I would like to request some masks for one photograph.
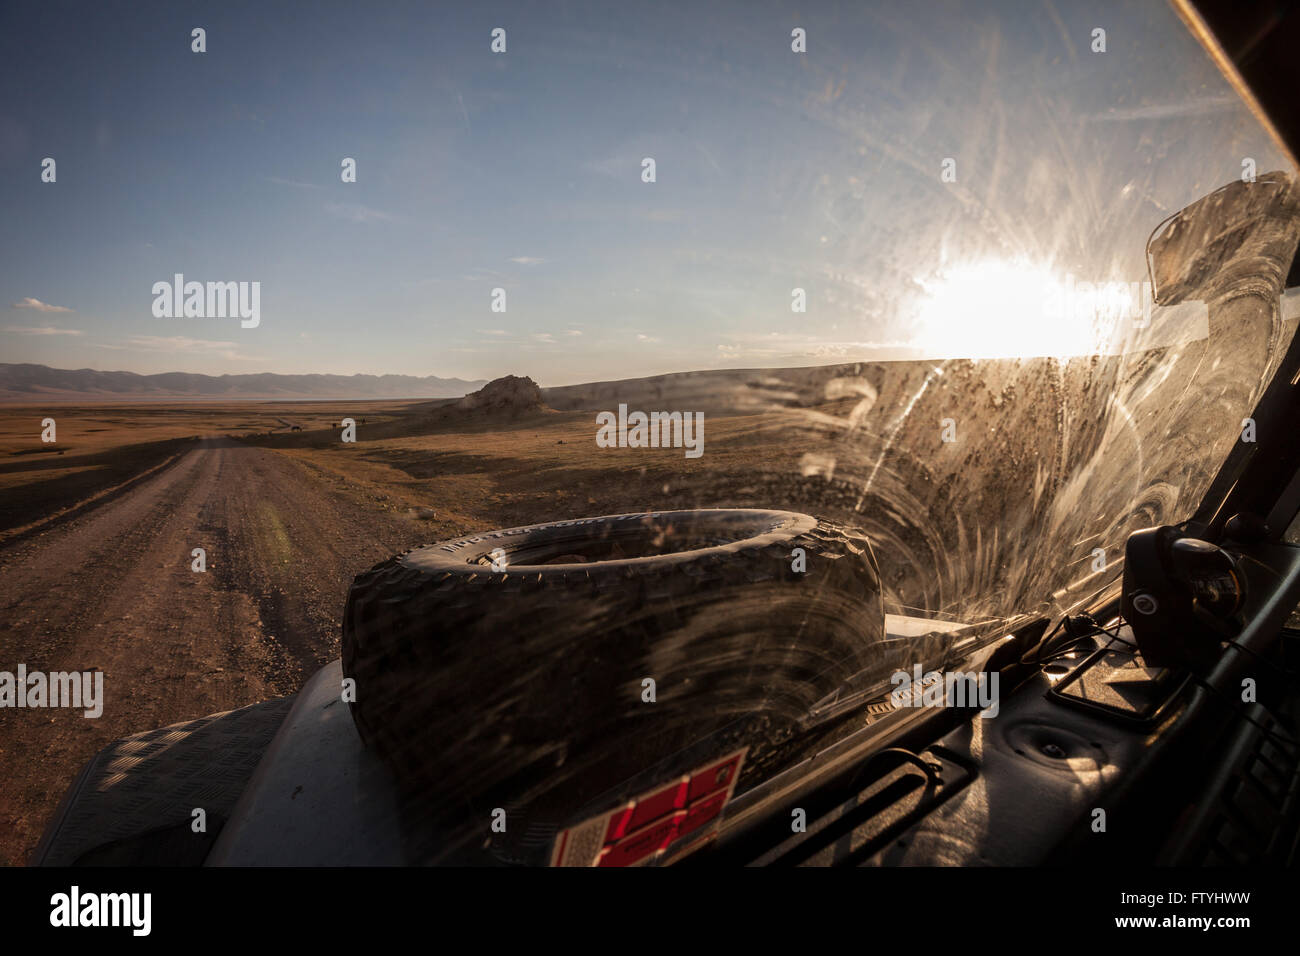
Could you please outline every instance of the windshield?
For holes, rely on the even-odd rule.
[[[1277,300],[1296,235],[1290,212],[1259,212],[1262,234],[1214,260],[1235,277],[1168,306],[1155,305],[1145,244],[1171,215],[1222,186],[1291,167],[1168,6],[1115,4],[1077,13],[1049,3],[999,11],[966,7],[865,9],[856,4],[827,9],[808,22],[765,6],[737,18],[716,11],[652,62],[605,35],[584,35],[563,74],[577,77],[587,57],[619,63],[627,84],[604,89],[581,128],[605,146],[602,175],[654,153],[666,174],[654,188],[618,190],[619,225],[635,242],[637,265],[620,260],[621,241],[600,254],[589,278],[608,311],[576,341],[623,335],[630,346],[608,372],[742,369],[547,393],[556,408],[679,405],[712,413],[706,468],[648,459],[635,485],[648,506],[778,505],[841,517],[871,532],[891,612],[970,622],[1036,611],[1055,615],[1093,598],[1118,578],[1129,531],[1188,518],[1243,427],[1296,325]],[[543,249],[590,264],[586,231],[603,228],[593,211]],[[592,366],[568,370],[584,351],[572,338],[540,350],[559,377],[592,380]],[[766,47],[799,23],[807,28],[809,51],[774,62]],[[629,119],[629,86],[644,92],[645,107]],[[637,36],[654,37],[664,28],[647,16]],[[597,179],[593,192],[609,204],[615,194]]]

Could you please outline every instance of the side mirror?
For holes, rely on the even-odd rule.
[[[1135,531],[1126,542],[1121,609],[1148,667],[1210,667],[1223,641],[1234,638],[1242,625],[1238,614],[1245,600],[1245,577],[1238,571],[1234,557],[1216,545],[1184,534],[1176,527],[1166,526]]]
[[[1297,243],[1297,222],[1300,215],[1300,191],[1290,176],[1280,171],[1260,175],[1254,182],[1233,181],[1199,200],[1159,224],[1148,240],[1146,250],[1154,303],[1163,306],[1198,300],[1208,302],[1245,279],[1272,284],[1271,295],[1282,291]]]

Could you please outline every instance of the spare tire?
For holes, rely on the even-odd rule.
[[[806,725],[811,706],[869,671],[884,628],[879,573],[865,535],[805,515],[765,510],[696,510],[587,518],[477,534],[403,553],[358,576],[349,593],[343,628],[342,671],[356,682],[351,711],[361,739],[421,791],[421,811],[443,822],[449,847],[454,833],[482,844],[493,808],[502,807],[551,832],[590,811],[616,806],[638,788],[671,778],[726,752],[748,747],[737,791],[807,753]],[[465,826],[445,828],[457,816]]]

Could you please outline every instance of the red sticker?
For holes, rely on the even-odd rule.
[[[686,807],[690,781],[690,776],[683,776],[678,782],[636,800],[631,820],[628,829],[635,831],[654,821]]]
[[[668,846],[677,837],[678,815],[675,813],[625,837],[614,844],[602,849],[597,865],[604,867],[617,867],[635,865]]]
[[[742,751],[704,770],[691,775],[688,800],[692,803],[720,789],[728,789],[738,774],[740,762],[743,755]]]
[[[555,841],[551,866],[630,866],[648,863],[671,848],[675,851],[703,845],[719,824],[723,811],[733,792],[746,751],[741,750],[640,795],[622,806],[562,831]]]

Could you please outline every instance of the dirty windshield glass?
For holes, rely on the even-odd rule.
[[[950,4],[943,9],[847,5],[821,12],[806,54],[773,60],[770,35],[803,22],[774,7],[755,7],[738,23],[726,13],[692,16],[693,29],[668,37],[647,17],[629,41],[592,26],[555,74],[555,95],[595,69],[615,74],[576,117],[555,102],[549,118],[595,152],[588,174],[559,173],[548,209],[565,227],[563,239],[538,222],[564,278],[531,272],[558,314],[573,315],[572,268],[601,314],[594,326],[557,330],[555,342],[522,346],[552,364],[545,381],[620,379],[617,386],[557,388],[547,394],[552,407],[676,407],[708,413],[707,453],[697,462],[646,456],[629,475],[623,460],[597,459],[576,495],[589,508],[781,505],[844,518],[870,532],[890,612],[964,622],[1070,609],[1116,581],[1129,531],[1188,518],[1237,436],[1295,327],[1276,299],[1290,247],[1268,245],[1285,215],[1262,208],[1249,246],[1238,250],[1235,279],[1166,306],[1154,304],[1146,241],[1172,214],[1226,185],[1291,167],[1168,6],[1123,4],[1080,11],[1046,3],[1001,11]],[[625,345],[592,365],[583,353],[597,341]],[[653,186],[622,173],[654,160]],[[629,374],[716,369],[627,381]],[[468,347],[491,350],[492,329]]]
[[[607,322],[660,320],[646,349],[663,371],[688,366],[744,369],[646,380],[642,399],[619,387],[632,409],[670,400],[710,411],[707,468],[648,462],[636,485],[657,505],[777,505],[843,517],[870,532],[890,612],[967,622],[1075,608],[1117,579],[1129,531],[1188,518],[1240,431],[1296,326],[1277,301],[1294,237],[1290,210],[1260,206],[1247,244],[1213,262],[1230,277],[1165,306],[1154,303],[1146,241],[1172,214],[1227,184],[1249,182],[1290,165],[1168,7],[1159,4],[1088,9],[1028,4],[1014,10],[839,7],[818,23],[815,52],[773,63],[760,40],[787,17],[771,9],[696,45],[689,30],[660,62],[625,53],[620,62],[646,102],[662,113],[662,129],[628,136],[618,156],[655,155],[662,173],[653,193],[628,190],[618,212],[661,281],[621,291]]]

